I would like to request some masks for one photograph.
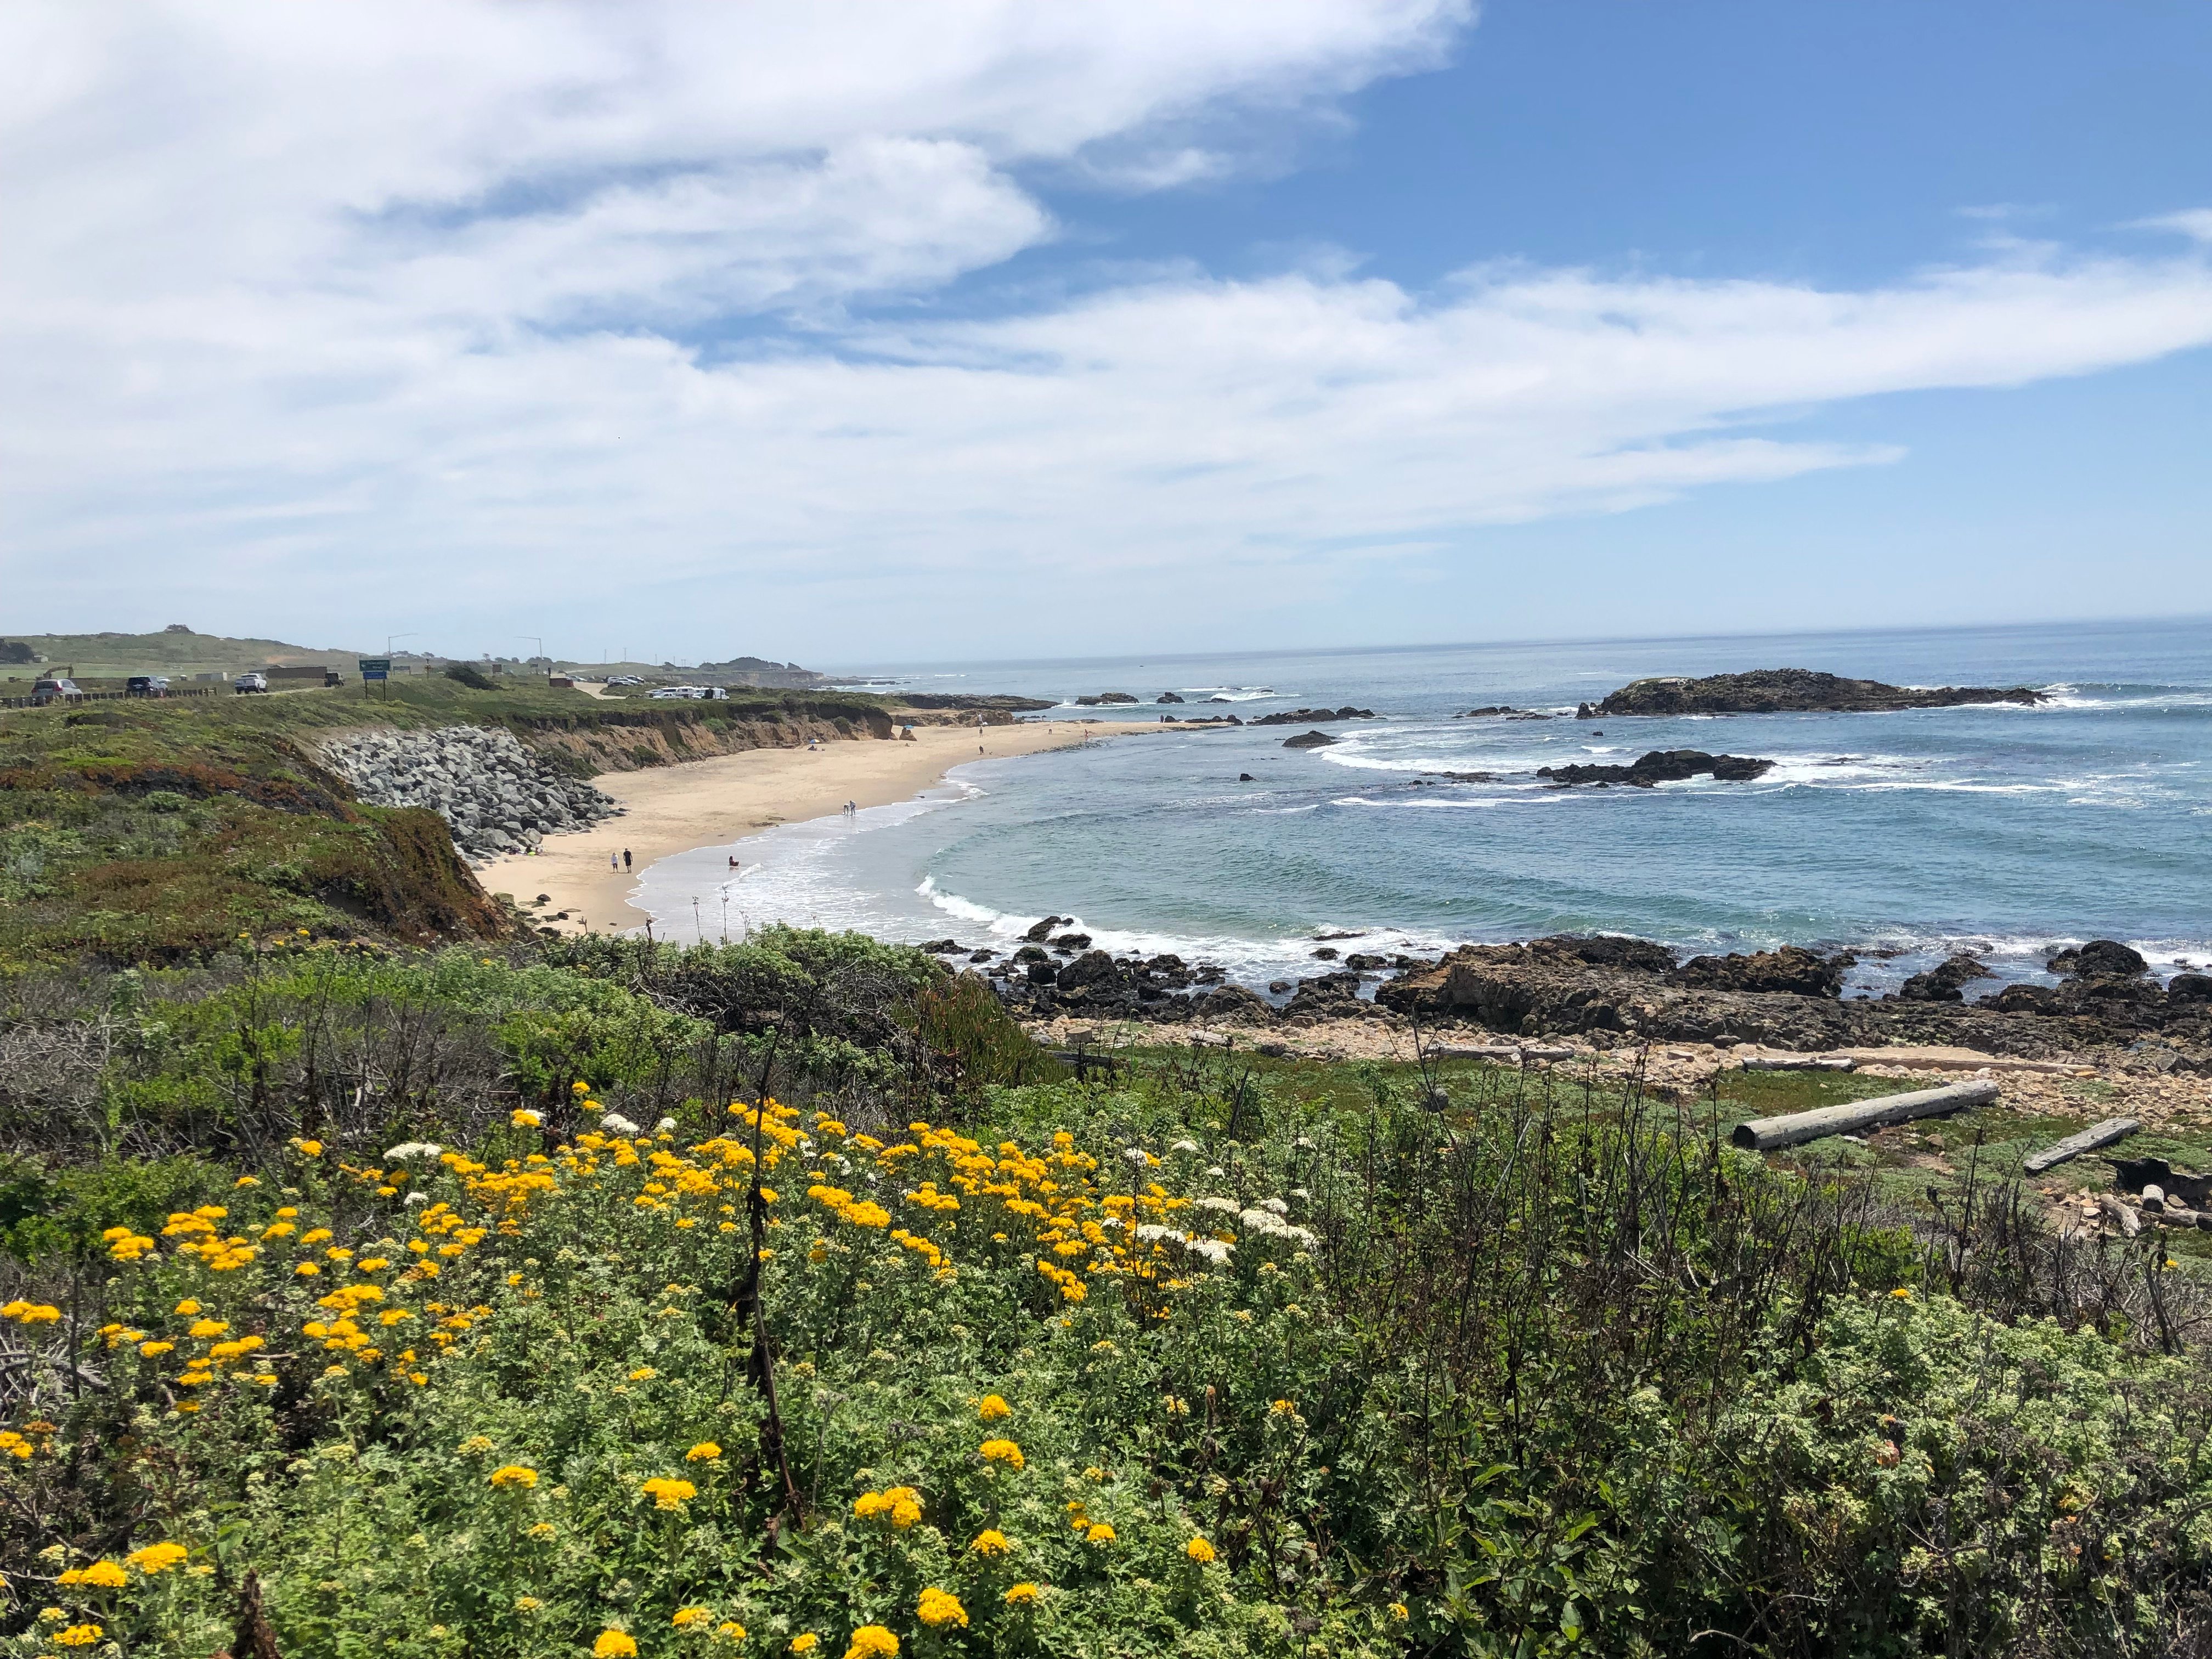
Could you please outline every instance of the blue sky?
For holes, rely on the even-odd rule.
[[[1406,0],[1089,8],[696,5],[191,8],[153,1],[111,12],[27,3],[0,18],[13,250],[0,264],[0,346],[19,367],[0,397],[3,629],[193,625],[338,643],[410,629],[441,649],[511,648],[523,629],[580,656],[617,639],[679,661],[744,652],[826,662],[1285,646],[2210,612],[2212,251],[2212,9],[2179,5],[1653,4]]]

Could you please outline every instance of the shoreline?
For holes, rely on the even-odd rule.
[[[477,867],[477,879],[489,895],[507,894],[543,925],[569,933],[629,930],[644,926],[647,915],[629,902],[647,868],[666,857],[737,841],[780,824],[835,816],[848,799],[865,808],[906,800],[941,781],[951,769],[970,761],[1013,757],[1078,746],[1102,736],[1178,731],[1180,726],[1073,720],[975,726],[917,726],[912,740],[862,738],[807,747],[763,748],[663,767],[599,775],[591,781],[623,811],[586,830],[546,837],[538,854],[508,854]],[[629,849],[631,868],[610,870],[608,860]]]

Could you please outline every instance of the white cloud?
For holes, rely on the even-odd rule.
[[[2212,209],[2192,209],[2135,221],[2130,228],[2174,232],[2200,244],[2212,245]]]
[[[1036,164],[1132,190],[1169,188],[1237,164],[1236,144],[1192,137],[1231,109],[1307,110],[1376,76],[1432,61],[1467,11],[1451,0],[1066,8],[1013,4],[504,6],[17,6],[0,15],[0,137],[16,163],[1,190],[0,340],[15,388],[1,408],[11,584],[25,605],[77,605],[90,594],[197,594],[240,612],[282,591],[293,614],[434,603],[456,617],[501,613],[526,585],[556,618],[600,614],[616,569],[718,624],[738,591],[757,618],[834,592],[878,596],[890,621],[983,589],[1176,566],[1279,572],[1316,560],[1449,547],[1471,526],[1641,506],[1701,488],[1887,460],[1895,450],[1778,437],[1776,417],[1833,400],[1924,388],[2006,386],[2139,361],[2212,339],[2212,279],[2202,257],[2115,261],[2026,249],[1868,291],[1533,270],[1480,270],[1426,296],[1333,263],[1244,283],[1175,272],[1018,312],[931,320],[933,295],[1056,234],[1021,177]]]

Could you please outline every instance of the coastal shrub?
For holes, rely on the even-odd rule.
[[[443,670],[444,678],[474,690],[487,691],[497,690],[496,683],[473,665],[464,662],[453,662]]]

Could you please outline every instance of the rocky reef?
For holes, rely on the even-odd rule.
[[[1277,712],[1255,718],[1248,723],[1255,726],[1291,725],[1306,725],[1376,718],[1374,711],[1347,705],[1339,708],[1303,708]]]
[[[1675,781],[1708,774],[1723,781],[1751,781],[1770,770],[1777,763],[1770,759],[1705,753],[1695,750],[1650,750],[1631,764],[1573,764],[1538,769],[1537,775],[1565,786],[1622,784],[1646,789],[1663,781]]]
[[[1637,681],[1608,695],[1600,703],[1579,705],[1578,718],[1784,712],[1878,712],[2005,702],[2031,706],[2047,700],[2043,693],[2025,686],[2008,688],[1978,687],[1909,688],[1807,670],[1785,668],[1693,678],[1656,678]]]
[[[375,806],[426,807],[440,813],[463,854],[478,860],[535,846],[548,834],[585,829],[615,814],[615,802],[587,781],[568,775],[537,756],[507,731],[463,726],[426,731],[371,731],[331,740],[322,746],[325,763],[348,781],[361,800]]]

